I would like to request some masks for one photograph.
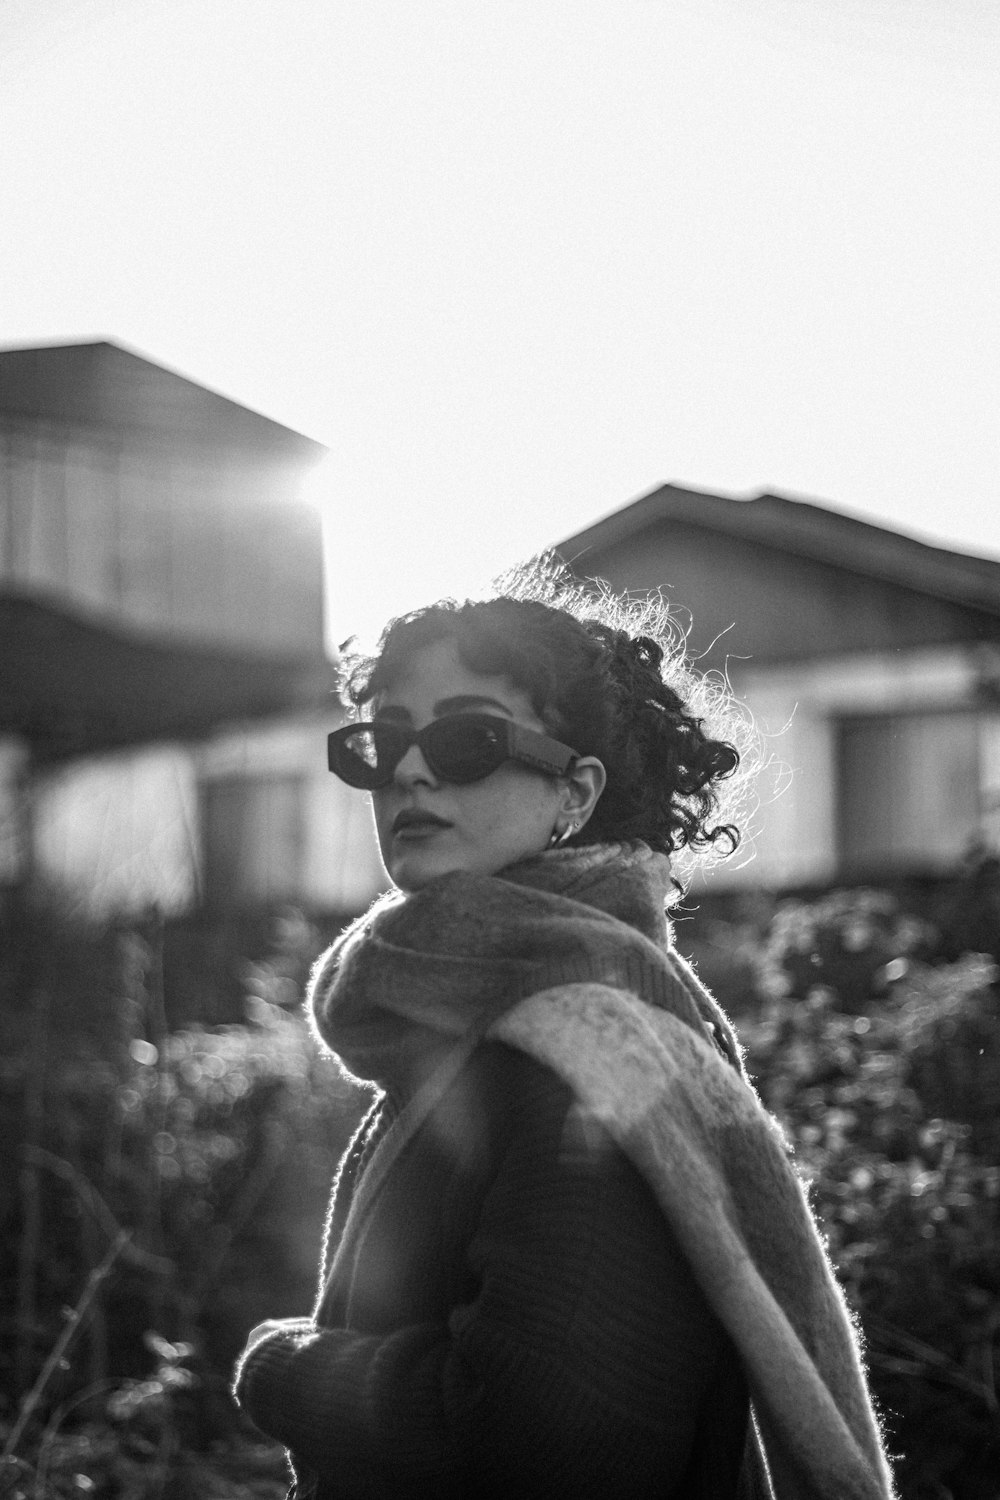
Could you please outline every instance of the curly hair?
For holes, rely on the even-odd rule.
[[[585,829],[575,839],[581,843],[638,839],[663,852],[712,850],[722,858],[734,852],[742,835],[736,820],[748,775],[735,776],[742,759],[753,759],[755,744],[751,723],[721,677],[698,673],[686,658],[686,634],[660,596],[618,596],[600,584],[583,587],[550,555],[518,566],[496,580],[494,596],[460,603],[448,598],[388,622],[374,654],[348,651],[341,663],[342,698],[357,711],[388,686],[414,652],[441,639],[453,639],[463,662],[472,671],[506,676],[526,694],[547,731],[585,755],[598,757],[607,771],[607,784]]]

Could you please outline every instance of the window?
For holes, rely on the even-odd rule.
[[[909,713],[843,719],[839,724],[838,752],[840,864],[846,875],[865,875],[887,870],[935,870],[955,863],[977,838],[990,833],[991,805],[997,798],[995,780],[1000,713],[970,709],[955,712]]]
[[[202,786],[202,841],[205,901],[215,907],[294,898],[301,896],[304,870],[304,779],[296,775],[262,775],[208,780]]]

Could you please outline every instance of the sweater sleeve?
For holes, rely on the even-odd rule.
[[[644,1183],[599,1127],[581,1114],[565,1087],[547,1070],[522,1058],[502,1155],[481,1200],[466,1250],[469,1296],[444,1318],[375,1333],[291,1326],[254,1348],[239,1373],[237,1397],[258,1424],[289,1447],[295,1463],[319,1474],[339,1500],[365,1496],[546,1496],[553,1500],[637,1500],[668,1496],[688,1483],[692,1451],[704,1433],[707,1404],[729,1348]]]

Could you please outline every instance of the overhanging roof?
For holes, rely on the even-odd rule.
[[[131,431],[142,430],[181,440],[263,450],[303,462],[318,461],[327,451],[323,445],[110,340],[84,343],[0,349],[0,413],[29,420],[62,421]]]
[[[0,595],[0,733],[22,736],[31,744],[34,760],[42,764],[152,741],[195,740],[228,721],[277,715],[315,704],[334,689],[334,668],[318,648],[313,657],[286,657],[170,645],[79,617],[38,596]]]
[[[1000,562],[939,548],[836,510],[766,492],[752,498],[740,499],[665,484],[558,544],[556,550],[579,576],[588,576],[603,551],[643,530],[677,521],[841,568],[863,576],[889,582],[957,604],[1000,616]]]

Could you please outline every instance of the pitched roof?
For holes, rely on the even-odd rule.
[[[0,349],[0,415],[76,423],[129,430],[144,430],[182,440],[264,450],[305,461],[318,460],[326,451],[323,445],[286,427],[114,342],[101,341],[33,347]]]
[[[934,546],[844,513],[814,503],[765,492],[751,498],[735,498],[665,484],[561,542],[555,549],[579,575],[587,575],[603,550],[643,530],[680,522],[830,565],[1000,616],[1000,560],[972,556]]]

